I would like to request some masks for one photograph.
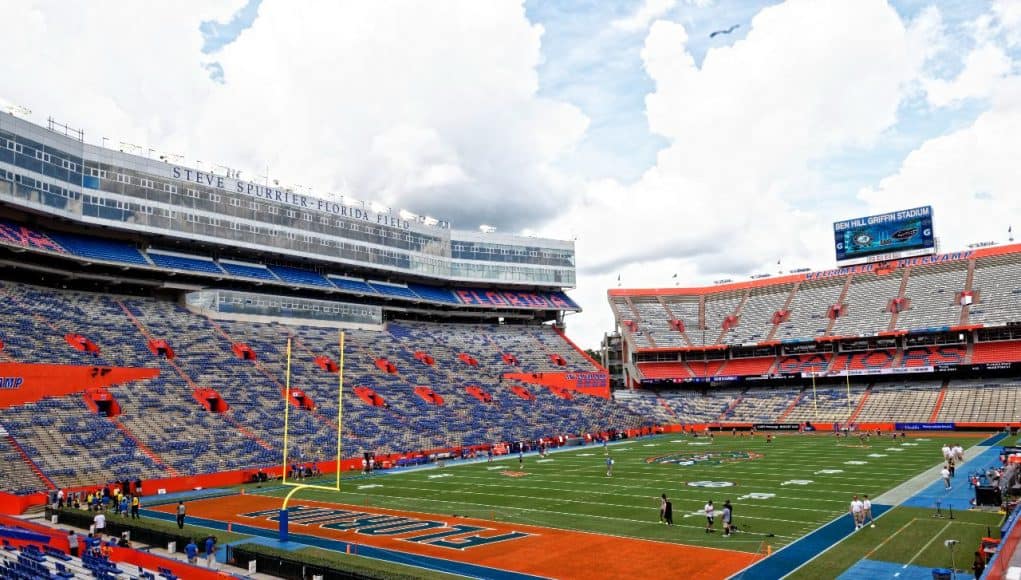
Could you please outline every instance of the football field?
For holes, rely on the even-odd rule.
[[[606,447],[592,445],[550,454],[544,459],[527,454],[520,469],[517,456],[465,465],[450,464],[441,468],[345,479],[341,492],[311,490],[299,492],[298,498],[372,507],[484,519],[760,553],[781,548],[846,512],[852,496],[866,494],[873,498],[942,461],[940,449],[945,442],[958,441],[968,449],[986,435],[959,434],[945,435],[920,434],[895,441],[888,436],[872,437],[863,445],[857,437],[836,439],[832,434],[778,435],[768,444],[763,435],[736,437],[726,433],[713,438],[670,435],[628,441]],[[708,500],[715,502],[718,520],[725,499],[731,501],[739,534],[724,538],[719,520],[714,533],[706,533],[703,507]],[[674,527],[659,524],[659,498],[664,492],[673,501]],[[606,453],[614,460],[612,477],[606,476]],[[285,489],[267,492],[284,496]]]
[[[796,570],[795,577],[836,577],[859,562],[885,561],[925,567],[944,559],[936,540],[950,533],[972,542],[998,521],[996,514],[966,514],[967,500],[958,500],[959,517],[951,524],[933,519],[925,506],[889,508],[933,483],[934,477],[919,475],[942,463],[941,446],[957,441],[966,448],[966,459],[990,447],[973,447],[988,434],[918,433],[906,437],[837,438],[832,434],[777,435],[768,443],[766,437],[724,433],[711,438],[675,434],[563,449],[542,458],[535,454],[505,456],[494,460],[456,461],[371,475],[351,473],[343,477],[341,490],[301,489],[290,499],[290,541],[296,545],[313,546],[339,555],[354,554],[462,576],[496,578],[627,577],[636,573],[708,579],[727,578],[756,563],[743,577],[779,577]],[[242,494],[189,501],[189,510],[201,525],[269,539],[276,538],[282,498],[293,488],[270,484],[248,485]],[[873,497],[879,527],[853,534],[846,510],[855,494]],[[725,538],[720,515],[725,501],[732,502],[737,532]],[[659,522],[660,495],[665,493],[672,501],[674,526]],[[707,532],[703,507],[711,499],[717,509],[713,532]],[[173,504],[155,505],[147,515],[172,519]],[[966,486],[966,472],[960,471],[955,483]],[[607,458],[613,459],[612,475],[607,475]],[[905,484],[883,499],[882,493]]]

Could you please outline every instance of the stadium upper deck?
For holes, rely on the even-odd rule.
[[[506,284],[553,289],[575,286],[574,242],[501,234],[453,230],[447,222],[352,200],[320,198],[277,185],[244,180],[237,171],[215,173],[91,145],[8,114],[0,117],[0,201],[28,211],[65,219],[84,226],[101,226],[154,238],[209,244],[284,255],[445,283]]]
[[[1019,340],[1021,331],[1021,245],[1011,245],[850,267],[699,288],[609,289],[608,298],[625,341],[626,357],[639,368],[631,367],[634,378],[677,378],[774,374],[782,372],[816,372],[879,367],[890,369],[947,363],[942,359],[910,365],[911,347],[961,348],[957,362],[984,362],[986,342]],[[876,357],[876,352],[887,352],[888,357]],[[1004,360],[1012,360],[1013,346]],[[816,362],[801,359],[821,356]]]

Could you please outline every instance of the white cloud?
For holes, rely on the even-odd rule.
[[[252,26],[214,55],[223,72],[222,85],[209,80],[199,21],[227,21],[243,1],[225,0],[214,3],[160,5],[127,1],[98,10],[84,4],[16,3],[0,6],[0,12],[15,23],[6,39],[19,49],[18,58],[0,59],[0,75],[19,81],[3,85],[6,98],[86,128],[96,142],[103,135],[261,174],[267,169],[282,182],[342,193],[448,219],[461,228],[496,222],[507,231],[543,222],[569,195],[554,163],[583,137],[589,120],[574,106],[537,95],[542,27],[528,21],[521,2],[483,3],[467,0],[442,3],[329,3],[264,0]]]
[[[634,13],[626,18],[615,20],[610,24],[614,29],[629,33],[645,31],[653,21],[665,15],[676,6],[678,0],[644,0]]]
[[[871,147],[897,120],[898,106],[917,83],[930,43],[939,31],[938,13],[926,12],[909,27],[882,0],[792,1],[760,11],[752,21],[746,38],[726,47],[710,49],[699,67],[687,48],[688,36],[683,24],[664,21],[653,22],[641,56],[656,89],[645,98],[650,130],[668,139],[670,145],[659,153],[656,164],[635,183],[595,182],[571,212],[550,226],[550,231],[577,232],[580,279],[577,297],[589,313],[572,321],[572,330],[593,344],[613,323],[606,304],[605,289],[615,287],[618,271],[625,287],[672,286],[672,273],[689,286],[753,272],[777,273],[777,258],[785,269],[832,264],[830,221],[849,212],[848,200],[836,199],[813,167],[817,161],[846,150]]]
[[[968,127],[926,141],[906,158],[897,172],[884,179],[875,187],[862,190],[858,196],[876,211],[927,204],[934,205],[934,223],[936,234],[946,249],[960,249],[969,243],[983,241],[1006,242],[1008,226],[1021,227],[1021,166],[1017,163],[1021,150],[1021,77],[1015,76],[1001,82],[992,96],[993,104],[990,110],[982,114]]]
[[[964,69],[952,80],[934,79],[924,81],[928,102],[935,107],[943,107],[959,103],[965,99],[976,98],[986,98],[993,94],[999,83],[1011,73],[1012,62],[1002,49],[991,44],[984,44],[971,51],[964,61]]]

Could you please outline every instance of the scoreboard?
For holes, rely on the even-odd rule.
[[[931,206],[922,207],[835,222],[834,227],[835,250],[838,263],[849,264],[876,262],[930,254],[936,251],[932,220],[933,214]]]

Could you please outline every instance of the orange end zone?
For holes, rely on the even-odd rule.
[[[518,524],[331,503],[294,500],[289,509],[290,533],[309,535],[545,577],[683,577],[708,580],[726,578],[761,559],[761,555],[721,549],[697,547],[658,541],[617,537],[596,533],[569,531]],[[188,515],[223,522],[277,530],[276,514],[282,503],[281,498],[247,495],[188,501]],[[151,509],[175,514],[175,505],[169,504]]]

